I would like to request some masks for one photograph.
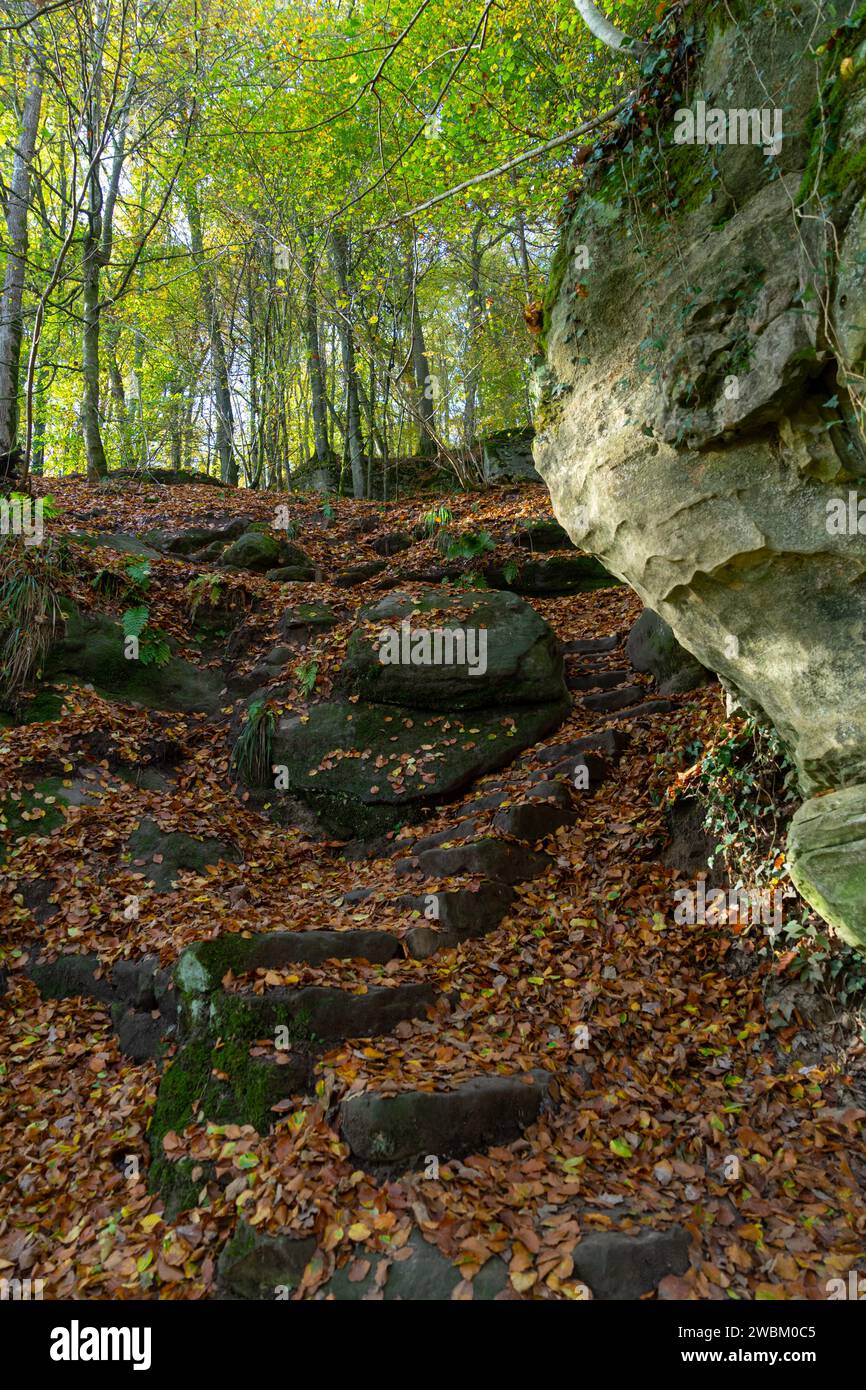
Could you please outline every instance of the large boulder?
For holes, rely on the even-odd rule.
[[[848,943],[862,950],[866,949],[866,785],[857,785],[807,801],[794,816],[789,833],[788,858],[792,879],[800,892],[840,934]]]
[[[455,593],[433,589],[415,598],[395,592],[361,612],[361,623],[350,639],[340,678],[343,688],[363,699],[441,711],[476,709],[497,704],[539,704],[562,701],[565,692],[562,657],[552,630],[531,606],[515,595],[498,592]]]
[[[626,642],[626,655],[633,668],[638,671],[651,674],[659,684],[662,695],[692,690],[706,683],[711,675],[694,657],[679,644],[669,624],[649,609],[644,609],[631,629]]]
[[[265,530],[251,529],[246,531],[222,552],[218,562],[221,567],[260,572],[267,572],[288,567],[312,577],[313,569],[305,552],[291,542],[282,538],[278,539]]]
[[[189,556],[209,546],[223,547],[242,535],[253,523],[250,517],[211,517],[199,525],[195,524],[157,528],[145,534],[144,541],[158,551],[177,556]]]
[[[124,633],[120,623],[102,613],[84,613],[65,603],[65,631],[51,648],[44,670],[47,679],[69,678],[93,685],[96,690],[107,697],[161,710],[215,713],[220,709],[223,680],[219,673],[197,667],[173,654],[164,665],[144,665],[141,660],[126,659]]]
[[[674,86],[645,130],[629,125],[598,150],[564,228],[548,291],[541,340],[547,359],[539,368],[536,463],[549,487],[556,513],[577,545],[595,554],[669,624],[678,641],[748,706],[766,714],[792,750],[805,794],[866,783],[866,686],[859,657],[866,634],[866,521],[858,530],[858,486],[866,473],[862,435],[863,334],[866,298],[862,265],[866,114],[866,22],[841,30],[832,45],[825,40],[854,6],[807,4],[810,44],[803,44],[803,16],[776,2],[770,8],[711,18],[711,33],[690,74],[686,96]],[[784,136],[775,153],[757,143],[676,143],[686,107],[698,121],[698,98],[727,109],[783,112]]]
[[[286,717],[277,725],[270,758],[276,771],[277,799],[283,791],[300,798],[315,811],[325,828],[338,837],[373,836],[416,816],[422,806],[446,800],[481,776],[502,766],[559,726],[569,709],[568,698],[539,705],[509,706],[460,714],[426,713],[404,706],[345,701],[324,702],[312,707],[307,715]]]
[[[482,471],[485,482],[492,483],[511,481],[526,482],[541,482],[534,465],[532,449],[534,433],[531,428],[503,430],[481,439]]]

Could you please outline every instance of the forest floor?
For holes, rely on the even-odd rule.
[[[269,1134],[201,1122],[168,1137],[172,1152],[217,1165],[204,1203],[169,1220],[160,1197],[148,1190],[148,1125],[158,1092],[159,1064],[123,1056],[106,1005],[86,998],[42,999],[26,968],[34,954],[97,953],[104,966],[154,953],[169,967],[188,944],[226,932],[372,927],[402,938],[410,926],[391,858],[343,859],[339,843],[270,822],[231,784],[228,729],[237,707],[229,697],[219,716],[161,712],[124,705],[71,682],[63,688],[61,717],[0,729],[0,797],[26,805],[27,839],[0,831],[7,852],[0,892],[5,992],[0,1000],[0,1276],[40,1277],[48,1299],[209,1298],[215,1294],[218,1253],[242,1215],[259,1231],[314,1236],[317,1246],[295,1298],[319,1297],[336,1265],[359,1281],[373,1269],[380,1284],[417,1231],[461,1268],[454,1297],[470,1299],[478,1271],[497,1254],[508,1263],[508,1298],[582,1298],[570,1251],[592,1231],[684,1228],[690,1236],[689,1269],[661,1280],[658,1297],[825,1299],[827,1283],[863,1262],[866,1239],[863,1047],[853,1023],[810,1050],[808,1024],[795,998],[786,1018],[769,1002],[791,960],[767,950],[760,929],[676,924],[674,888],[683,875],[663,865],[671,797],[688,782],[696,747],[711,748],[731,735],[719,685],[672,697],[671,709],[615,719],[630,743],[600,788],[578,794],[579,818],[555,831],[547,873],[520,885],[504,922],[488,935],[421,960],[401,957],[383,969],[386,980],[425,982],[456,1003],[379,1038],[342,1041],[319,1058],[315,1099],[282,1107]],[[317,498],[127,484],[104,490],[52,479],[59,531],[120,529],[136,534],[221,511],[270,521],[285,502],[318,578],[285,586],[245,573],[265,646],[288,602],[328,603],[341,613],[339,624],[296,657],[317,664],[315,698],[327,697],[358,608],[378,598],[407,565],[406,552],[386,558],[387,569],[349,588],[333,583],[339,572],[378,557],[371,544],[381,533],[414,526],[431,505],[429,497],[384,504],[338,499],[329,516]],[[336,1103],[366,1090],[450,1089],[472,1076],[550,1071],[557,1100],[519,1140],[441,1164],[437,1176],[365,1173],[332,1122]],[[184,874],[176,889],[160,893],[120,849],[141,819],[238,845],[242,861]],[[530,601],[563,641],[626,635],[642,604],[628,587]],[[503,488],[448,499],[455,527],[491,533],[503,562],[521,553],[505,539],[520,520],[550,516],[543,487]],[[153,623],[176,640],[180,654],[202,662],[191,638],[185,587],[195,570],[179,558],[153,560],[146,600]],[[334,982],[357,994],[384,975],[356,961],[297,967],[292,983]],[[136,767],[168,741],[177,751],[161,790],[135,786],[117,774],[118,759]],[[468,790],[500,789],[504,805],[517,800],[539,764],[531,754]],[[546,743],[565,743],[605,728],[609,718],[576,698],[566,722]],[[96,560],[122,571],[118,555],[88,551],[70,589],[92,605]],[[45,775],[91,784],[92,797],[33,792]],[[35,917],[24,885],[47,882],[50,900]],[[432,538],[412,547],[412,565],[436,562]],[[300,678],[282,708],[302,714],[308,703]],[[454,808],[440,807],[423,829],[447,827]],[[359,887],[373,890],[359,902],[345,897]]]

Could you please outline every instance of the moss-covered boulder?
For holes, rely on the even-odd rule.
[[[528,604],[513,594],[481,592],[453,593],[443,589],[429,589],[416,598],[397,591],[362,611],[360,624],[350,638],[339,681],[344,690],[365,700],[432,710],[453,711],[490,707],[499,703],[536,705],[561,701],[565,692],[562,657],[550,626]]]
[[[172,555],[186,557],[210,547],[224,547],[242,535],[253,523],[252,517],[236,517],[214,518],[200,525],[159,528],[145,533],[143,540],[157,550]]]
[[[812,798],[799,808],[791,823],[788,841],[788,860],[793,881],[802,894],[850,945],[866,951],[866,785],[860,784],[824,796]]]
[[[158,892],[169,892],[175,887],[180,874],[184,870],[200,874],[209,866],[223,862],[240,863],[241,855],[236,846],[211,837],[200,839],[186,833],[177,831],[165,832],[153,819],[145,818],[140,822],[127,841],[125,847],[132,866],[144,875]]]
[[[71,533],[73,539],[88,549],[107,548],[121,554],[143,559],[161,559],[161,551],[135,535],[121,532],[88,532],[76,531]]]
[[[491,588],[509,590],[518,595],[542,597],[558,597],[618,585],[621,581],[614,576],[592,555],[571,553],[553,555],[525,561],[517,565],[515,570],[495,564],[488,566],[484,571],[484,577]]]
[[[294,567],[312,574],[312,567],[308,558],[301,548],[284,539],[278,539],[265,530],[249,529],[223,551],[219,561],[221,567],[258,572],[265,572],[286,567]]]
[[[156,709],[215,713],[220,707],[223,682],[219,673],[199,668],[174,655],[163,666],[126,658],[124,633],[120,623],[104,613],[84,613],[67,603],[64,607],[65,631],[52,647],[45,665],[45,674],[48,679],[66,678],[90,684],[100,693],[108,697]]]
[[[479,777],[504,765],[560,725],[569,708],[569,698],[540,705],[513,706],[456,714],[423,713],[405,706],[339,701],[317,704],[307,715],[284,718],[277,727],[270,754],[276,780],[275,799],[284,791],[299,797],[313,809],[326,829],[340,838],[376,835],[416,816],[423,805],[447,799]]]

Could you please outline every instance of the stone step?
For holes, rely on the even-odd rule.
[[[455,876],[462,874],[478,874],[502,883],[511,884],[536,878],[544,874],[553,862],[550,856],[504,840],[485,838],[460,846],[430,849],[410,858],[394,862],[394,874],[418,874],[426,878]]]
[[[272,1035],[277,1027],[286,1027],[292,1040],[304,1045],[342,1041],[351,1038],[368,1038],[390,1033],[398,1023],[427,1016],[441,996],[433,986],[425,983],[408,983],[392,986],[372,986],[363,995],[328,986],[275,987],[262,994],[219,992],[210,999],[208,1028],[211,1035],[252,1040]]]
[[[562,648],[563,655],[568,655],[604,653],[614,650],[620,643],[623,635],[616,633],[597,639],[578,639],[563,643]]]
[[[661,713],[668,713],[676,708],[674,701],[663,698],[649,700],[632,708],[624,709],[618,713],[613,713],[611,717],[618,720],[623,719],[631,719]]]
[[[562,794],[562,783],[566,782],[579,791],[594,790],[606,780],[609,774],[609,767],[603,760],[590,753],[564,758],[560,762],[533,772],[529,789],[525,795],[533,799],[550,795],[555,788]]]
[[[573,1280],[585,1283],[595,1300],[635,1300],[654,1291],[665,1276],[684,1274],[688,1268],[689,1234],[681,1226],[674,1226],[664,1230],[593,1231],[562,1251],[574,1261]],[[377,1259],[366,1260],[366,1271],[360,1279],[351,1261],[332,1272],[318,1295],[340,1301],[360,1301],[374,1298],[385,1301],[449,1301],[464,1277],[464,1270],[417,1229],[413,1229],[400,1260],[381,1259],[386,1268],[379,1272]],[[218,1292],[223,1298],[267,1301],[297,1288],[317,1248],[315,1238],[296,1232],[270,1234],[241,1220],[222,1250],[218,1264]],[[510,1288],[508,1260],[497,1254],[488,1259],[472,1281],[473,1302],[493,1300]]]
[[[247,937],[236,933],[227,933],[215,939],[194,944],[183,953],[176,969],[176,978],[185,997],[207,994],[219,988],[223,978],[228,971],[238,975],[258,969],[276,969],[293,964],[318,965],[329,959],[353,959],[366,960],[374,964],[385,964],[402,954],[399,940],[389,933],[372,929],[355,929],[344,931],[318,929],[313,931],[263,933]]]
[[[411,957],[424,960],[439,950],[453,948],[463,941],[478,938],[497,928],[514,900],[514,891],[503,883],[487,881],[479,884],[477,890],[466,888],[436,892],[420,895],[404,895],[398,900],[400,905],[424,914],[425,922],[410,929],[404,938]]]
[[[387,1096],[371,1090],[343,1101],[339,1111],[339,1128],[354,1157],[366,1163],[422,1163],[430,1154],[440,1158],[461,1157],[488,1147],[517,1139],[538,1117],[551,1092],[552,1074],[540,1069],[524,1075],[476,1077],[449,1091],[409,1091]]]
[[[570,742],[551,745],[534,754],[535,761],[543,763],[557,763],[568,757],[573,757],[591,752],[600,752],[613,761],[618,759],[629,745],[630,739],[628,733],[615,729],[605,729]]]
[[[606,712],[617,711],[638,703],[643,697],[645,693],[644,688],[640,686],[628,686],[619,689],[586,696],[581,702],[583,707],[588,710],[598,712]]]
[[[603,690],[614,689],[624,684],[631,676],[631,672],[627,669],[604,669],[596,671],[566,671],[566,683],[569,689],[578,691]]]
[[[537,797],[524,801],[518,802],[497,814],[493,822],[494,830],[519,840],[532,843],[547,837],[564,825],[573,823],[577,818],[577,811],[573,806],[560,804],[555,800],[547,800]],[[564,792],[560,784],[540,784],[551,787],[551,792]]]

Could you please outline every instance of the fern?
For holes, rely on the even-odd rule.
[[[121,618],[124,637],[131,637],[140,638],[149,620],[149,610],[145,605],[125,610]]]
[[[293,669],[301,692],[307,697],[311,695],[316,685],[319,667],[319,662],[313,659],[300,663]]]
[[[145,605],[125,610],[122,616],[122,628],[126,638],[135,638],[138,642],[138,660],[145,666],[161,666],[166,664],[171,656],[171,650],[165,633],[160,628],[149,628],[149,610]]]
[[[185,591],[188,601],[188,610],[190,619],[194,620],[198,609],[206,602],[211,606],[216,606],[224,587],[223,581],[216,575],[204,573],[199,575],[187,585]]]
[[[127,579],[131,586],[135,588],[146,589],[149,585],[151,574],[151,566],[149,560],[145,559],[128,564],[125,571]]]
[[[437,548],[449,559],[475,559],[495,549],[495,544],[488,532],[484,531],[479,533],[467,532],[460,535],[455,535],[447,531],[441,531],[437,540]]]

